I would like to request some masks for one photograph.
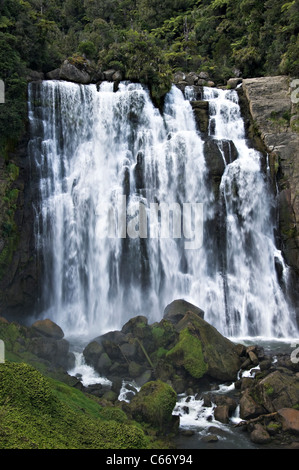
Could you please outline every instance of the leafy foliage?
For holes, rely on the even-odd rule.
[[[284,73],[295,76],[299,74],[298,34],[299,30],[299,0],[189,0],[103,0],[48,0],[0,0],[0,76],[6,86],[6,105],[1,105],[0,124],[0,142],[3,154],[7,139],[18,139],[23,131],[26,118],[26,76],[28,69],[47,72],[59,66],[65,58],[80,54],[90,60],[96,68],[102,66],[122,68],[127,78],[141,81],[149,86],[155,99],[159,103],[163,94],[169,89],[172,73],[177,70],[209,71],[214,80],[221,83],[232,75],[235,69],[245,77]]]

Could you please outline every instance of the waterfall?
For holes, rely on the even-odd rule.
[[[97,335],[120,327],[134,315],[146,315],[151,323],[160,320],[166,305],[176,298],[184,298],[205,310],[205,319],[227,336],[253,335],[288,336],[296,332],[291,311],[274,267],[278,260],[282,267],[283,276],[287,277],[287,268],[274,243],[271,209],[274,203],[261,167],[261,155],[247,145],[236,92],[204,88],[204,99],[209,101],[210,110],[209,139],[215,141],[223,158],[224,171],[219,188],[219,201],[210,188],[209,166],[205,154],[205,140],[197,129],[189,97],[174,86],[166,97],[163,113],[155,108],[148,92],[142,85],[122,82],[117,92],[113,91],[113,83],[103,82],[98,90],[95,85],[82,85],[59,81],[46,81],[29,85],[29,116],[31,128],[29,151],[32,169],[32,180],[38,191],[35,226],[37,248],[42,266],[40,316],[49,317],[60,325],[67,334]],[[238,158],[227,158],[228,153],[223,150],[228,141]],[[219,217],[219,203],[223,211]]]

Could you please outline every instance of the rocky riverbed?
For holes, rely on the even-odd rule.
[[[119,331],[113,331],[97,337],[86,345],[81,353],[82,364],[94,373],[87,384],[75,366],[75,356],[60,327],[49,320],[39,320],[29,327],[20,325],[0,319],[0,335],[4,341],[9,360],[23,360],[42,367],[47,374],[54,376],[87,394],[95,396],[101,405],[119,407],[132,419],[156,427],[157,435],[170,436],[179,448],[194,448],[212,444],[220,447],[229,434],[228,446],[246,448],[251,446],[299,448],[299,365],[296,354],[285,351],[269,349],[260,344],[248,344],[230,340],[224,337],[204,319],[204,312],[199,308],[183,300],[176,300],[166,307],[162,320],[151,325],[145,316],[132,317]]]

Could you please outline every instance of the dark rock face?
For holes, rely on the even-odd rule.
[[[8,318],[24,322],[27,315],[32,315],[36,303],[38,278],[38,267],[36,263],[36,254],[33,229],[34,225],[34,217],[32,200],[36,195],[30,186],[30,167],[27,155],[27,145],[30,137],[26,132],[18,143],[14,143],[8,152],[8,161],[4,161],[4,157],[0,156],[0,196],[1,200],[0,209],[0,312]]]
[[[208,172],[208,178],[210,182],[212,190],[217,201],[219,198],[219,188],[222,176],[225,170],[226,165],[235,161],[238,157],[238,152],[233,142],[229,140],[222,140],[221,142],[214,139],[207,139],[204,144],[204,154]]]
[[[208,131],[209,123],[209,105],[207,101],[192,101],[191,104],[194,114],[196,123],[198,128],[203,135],[207,135]]]

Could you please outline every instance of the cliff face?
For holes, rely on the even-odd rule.
[[[276,76],[247,79],[243,80],[243,90],[248,102],[254,132],[259,135],[268,153],[273,176],[277,186],[278,210],[278,239],[287,264],[291,267],[290,292],[298,311],[299,290],[298,286],[299,272],[299,134],[298,130],[299,116],[299,108],[295,85],[297,81],[285,76]]]
[[[34,191],[30,183],[30,168],[27,156],[27,148],[29,136],[26,132],[19,143],[8,150],[6,158],[0,154],[0,314],[12,319],[18,319],[22,321],[33,312],[37,297],[37,271],[33,230],[34,222],[32,199]]]
[[[247,98],[255,129],[259,134],[268,152],[272,169],[276,175],[278,194],[279,220],[279,230],[281,238],[282,249],[288,264],[299,273],[299,145],[299,133],[295,131],[296,121],[296,103],[292,102],[292,90],[290,85],[293,81],[284,76],[243,79],[243,89]]]

